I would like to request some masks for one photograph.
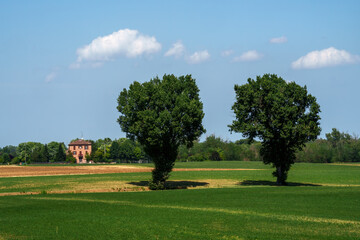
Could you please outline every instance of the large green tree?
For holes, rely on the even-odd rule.
[[[167,180],[172,169],[178,153],[178,149],[181,144],[185,144],[190,148],[194,140],[198,138],[205,130],[202,124],[202,120],[204,116],[202,103],[199,96],[199,90],[194,79],[189,75],[177,77],[173,75],[164,75],[162,79],[155,78],[143,83],[135,82],[130,85],[129,89],[123,89],[118,98],[118,110],[121,114],[118,121],[123,131],[127,133],[127,137],[138,142],[144,146],[144,150],[152,159],[155,164],[155,168],[152,173],[153,178],[151,186],[162,188]]]
[[[119,152],[120,146],[117,140],[116,140],[112,142],[110,149],[110,157],[112,160],[116,160],[119,159]]]
[[[320,126],[320,108],[314,96],[308,94],[306,86],[302,87],[293,82],[287,82],[276,75],[265,74],[264,76],[259,76],[254,80],[249,78],[247,84],[241,85],[235,85],[236,101],[232,108],[235,114],[236,120],[229,126],[231,131],[237,132],[241,132],[243,136],[250,139],[259,138],[262,142],[260,153],[265,164],[272,164],[276,169],[273,174],[277,179],[277,183],[281,185],[285,184],[288,172],[295,159],[295,153],[303,148],[306,142],[316,139],[321,130]]]
[[[0,156],[0,164],[7,163],[9,163],[11,161],[10,156],[8,153],[2,153]]]
[[[20,161],[22,161],[26,163],[33,162],[37,161],[37,160],[39,156],[39,150],[41,149],[42,145],[41,143],[35,142],[25,142],[19,144],[16,150],[17,152],[17,156],[18,156]]]
[[[40,162],[49,162],[50,158],[50,157],[48,149],[47,144],[46,144],[41,147],[40,158]]]
[[[58,151],[59,147],[59,146],[61,143],[53,141],[47,144],[47,145],[49,156],[49,161],[52,162],[56,161],[56,155]]]
[[[56,153],[55,158],[55,162],[65,162],[66,160],[66,156],[64,143],[59,143],[57,152]]]
[[[6,147],[2,148],[0,152],[6,153],[12,156],[12,157],[16,157],[17,155],[17,151],[16,153],[17,148],[16,146],[8,145],[9,146],[4,146]]]
[[[141,148],[139,143],[136,142],[129,139],[124,139],[125,140],[122,140],[120,146],[119,144],[118,155],[120,160],[123,161],[131,162],[132,161],[137,161],[143,158],[144,158],[144,154]]]

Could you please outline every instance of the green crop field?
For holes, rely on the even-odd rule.
[[[172,185],[183,189],[159,191],[144,191],[146,181],[150,179],[152,173],[126,173],[83,175],[0,178],[0,194],[15,193],[22,193],[27,195],[7,196],[0,196],[0,239],[278,239],[360,239],[360,165],[310,164],[296,163],[289,173],[289,186],[279,187],[274,185],[275,180],[271,175],[272,169],[259,162],[202,162],[200,163],[177,163],[175,168],[220,168],[225,170],[219,171],[191,171],[173,172],[170,181]],[[98,193],[79,193],[80,188],[101,189],[113,188],[114,192]],[[52,192],[63,191],[68,193],[48,194]],[[240,169],[259,169],[245,171],[231,170]],[[122,189],[132,192],[116,192]]]

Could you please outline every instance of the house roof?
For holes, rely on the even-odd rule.
[[[91,145],[91,142],[83,140],[84,139],[80,139],[75,141],[74,141],[69,144],[69,146],[78,145]]]

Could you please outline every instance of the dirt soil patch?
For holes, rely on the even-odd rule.
[[[330,165],[334,165],[347,166],[359,166],[360,168],[360,163],[330,163]]]
[[[143,172],[151,172],[153,168],[144,167],[140,167],[117,165],[105,165],[83,166],[17,166],[12,165],[8,166],[0,166],[0,177],[13,177],[30,176],[63,175],[71,175],[94,174],[117,173]]]
[[[8,166],[0,166],[0,177],[13,177],[36,176],[41,176],[64,175],[72,175],[95,174],[118,173],[146,172],[150,172],[154,169],[150,167],[142,167],[118,165],[109,165],[77,166],[24,166],[10,165]],[[228,171],[257,170],[262,170],[260,169],[229,169],[207,168],[194,168],[188,169],[180,168],[176,168],[172,171]]]
[[[27,195],[50,194],[78,193],[89,193],[122,192],[129,192],[150,191],[149,187],[147,186],[147,182],[139,182],[117,181],[101,181],[93,183],[84,183],[72,184],[66,183],[65,186],[58,187],[54,187],[45,191],[34,191],[12,192],[8,192],[0,193],[0,197],[5,196]],[[236,180],[222,179],[206,179],[204,180],[198,180],[188,181],[180,180],[168,181],[169,189],[189,189],[212,188],[238,187],[240,182]]]

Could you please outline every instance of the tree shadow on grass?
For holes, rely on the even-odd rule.
[[[199,187],[208,185],[210,183],[204,182],[185,181],[166,181],[165,184],[165,189],[186,189],[194,187]],[[130,182],[127,184],[144,187],[148,186],[149,182],[147,181],[140,181],[138,182]]]
[[[246,180],[239,183],[237,185],[246,186],[281,186],[276,183],[276,182],[261,180]],[[322,186],[317,184],[301,183],[291,182],[287,182],[286,185],[281,185],[284,186],[291,186],[289,187],[298,186],[311,186],[315,187],[320,186]]]

